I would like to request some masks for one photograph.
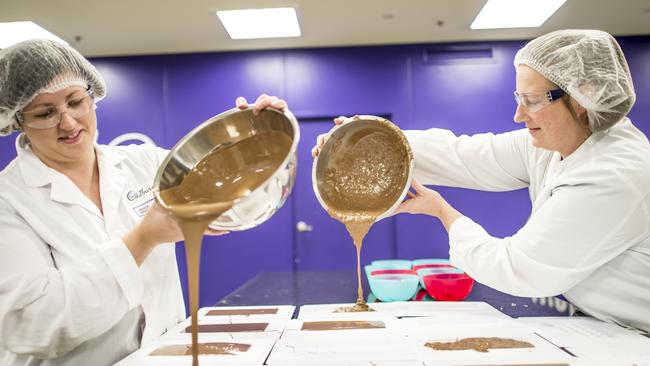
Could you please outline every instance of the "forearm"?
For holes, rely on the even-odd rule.
[[[449,232],[451,225],[459,218],[465,216],[457,210],[452,206],[445,200],[442,200],[439,211],[437,214],[437,216],[447,231]]]
[[[123,236],[122,240],[127,248],[130,252],[139,267],[149,255],[155,246],[156,245],[149,240],[145,232],[144,234],[140,228],[136,227],[136,228],[132,230]]]

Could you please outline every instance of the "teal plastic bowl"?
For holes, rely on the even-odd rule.
[[[416,259],[412,260],[412,265],[415,266],[423,265],[428,264],[450,264],[450,260],[445,258],[423,258],[419,259]]]
[[[464,271],[454,267],[435,267],[431,268],[422,268],[417,270],[417,274],[419,278],[419,282],[421,287],[425,289],[424,276],[431,274],[454,273],[464,273]]]
[[[411,260],[375,260],[368,265],[364,266],[365,273],[367,278],[369,278],[372,271],[378,270],[389,269],[411,269]]]
[[[412,260],[394,259],[386,259],[384,260],[375,260],[371,262],[371,265],[378,267],[377,269],[412,269]]]
[[[370,288],[376,298],[383,302],[404,301],[410,300],[416,293],[418,289],[419,279],[417,275],[409,274],[381,274],[368,277]]]

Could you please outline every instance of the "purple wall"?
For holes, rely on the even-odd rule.
[[[385,115],[404,129],[447,128],[458,134],[471,134],[479,132],[501,132],[520,128],[511,121],[515,107],[512,97],[514,86],[514,70],[512,60],[517,49],[523,45],[524,41],[476,43],[265,51],[93,59],[108,83],[108,95],[97,110],[100,130],[99,141],[105,143],[126,132],[138,132],[148,135],[159,145],[168,148],[200,122],[233,106],[235,97],[242,95],[252,100],[262,91],[286,98],[301,123],[303,137],[299,149],[299,171],[295,190],[287,203],[272,219],[255,229],[215,238],[206,238],[201,269],[201,306],[212,304],[260,271],[300,269],[353,268],[355,260],[350,240],[342,226],[332,221],[317,204],[311,191],[309,150],[314,136],[330,128],[329,119],[339,115],[366,114]],[[380,258],[448,257],[447,235],[439,223],[427,217],[401,216],[386,220],[375,226],[364,244],[363,263]],[[512,235],[527,219],[530,208],[526,191],[487,193],[441,187],[440,192],[463,212],[485,226],[494,236]],[[637,93],[637,102],[629,117],[650,136],[650,37],[624,37],[620,41],[630,63]],[[5,166],[15,155],[12,137],[0,139],[0,166]],[[296,233],[293,228],[299,219],[315,227],[312,233]],[[183,246],[178,245],[179,265],[184,278],[185,269]]]

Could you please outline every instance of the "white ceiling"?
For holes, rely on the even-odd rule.
[[[570,28],[592,28],[604,30],[616,35],[650,35],[650,0],[569,0],[540,28],[473,31],[468,27],[486,0],[292,0],[224,0],[106,0],[0,0],[0,21],[32,20],[64,39],[87,56],[106,56],[179,53],[215,51],[395,44],[488,40],[528,39],[555,29]],[[289,6],[296,7],[303,36],[295,38],[231,41],[215,14],[215,10],[272,7]]]

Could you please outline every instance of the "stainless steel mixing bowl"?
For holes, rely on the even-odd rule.
[[[345,119],[343,123],[332,128],[327,135],[325,142],[318,156],[314,159],[312,167],[312,185],[317,199],[323,208],[328,208],[320,193],[321,188],[324,184],[324,172],[329,160],[332,159],[333,149],[334,145],[342,143],[344,134],[352,134],[362,129],[375,129],[384,130],[388,129],[387,124],[391,126],[390,130],[401,135],[404,142],[407,153],[408,164],[404,165],[408,169],[406,182],[399,196],[394,198],[389,209],[381,215],[377,217],[377,221],[389,216],[401,203],[409,190],[412,178],[414,163],[410,145],[399,129],[391,122],[381,117],[369,115],[359,115]]]
[[[258,225],[270,218],[285,202],[292,189],[296,173],[297,157],[296,151],[299,139],[299,127],[296,119],[290,111],[281,112],[273,109],[265,109],[257,115],[253,114],[252,107],[244,110],[232,109],[211,118],[196,127],[180,140],[171,150],[159,168],[154,181],[154,192],[156,199],[160,200],[160,191],[177,186],[196,163],[213,150],[230,145],[257,134],[270,131],[285,133],[292,141],[291,148],[283,162],[271,177],[247,195],[234,201],[234,206],[209,225],[212,229],[235,231],[248,229]]]

